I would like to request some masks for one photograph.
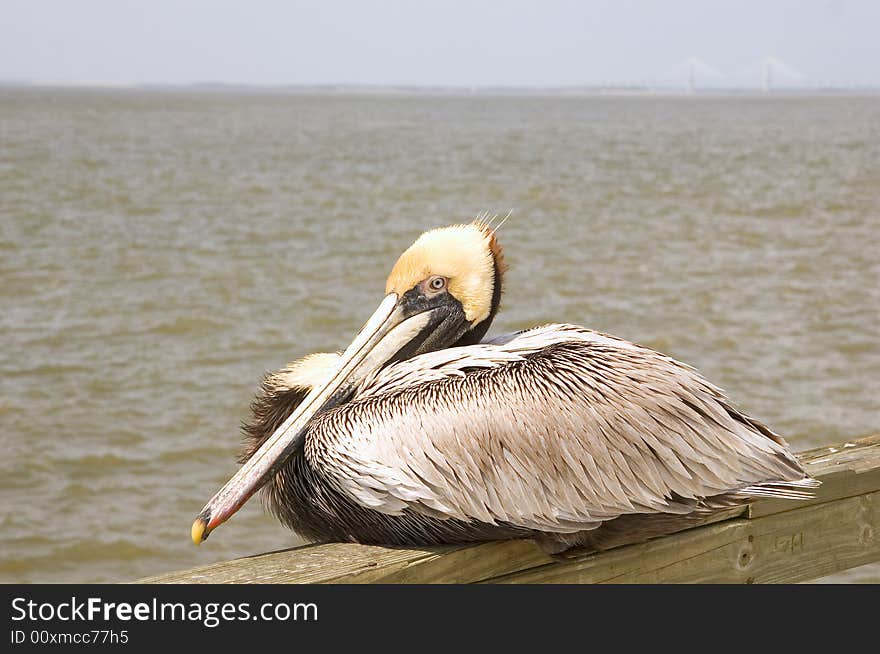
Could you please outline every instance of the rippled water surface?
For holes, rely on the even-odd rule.
[[[652,346],[698,367],[742,408],[764,419],[800,450],[880,430],[880,97],[750,97],[376,96],[48,90],[0,90],[0,494],[0,581],[117,581],[289,546],[299,541],[252,502],[199,550],[189,543],[190,521],[235,468],[239,424],[263,373],[306,353],[344,348],[382,296],[385,277],[396,257],[423,229],[468,219],[481,210],[512,215],[500,232],[511,270],[496,333],[550,321],[576,322]],[[850,571],[839,579],[880,581],[880,567]]]

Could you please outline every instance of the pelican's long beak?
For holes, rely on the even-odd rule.
[[[192,525],[191,539],[197,545],[206,539],[212,530],[224,522],[246,503],[248,499],[268,481],[304,441],[307,423],[319,412],[332,407],[343,401],[360,381],[404,350],[409,357],[419,349],[419,343],[436,340],[437,332],[462,334],[464,328],[461,323],[462,316],[448,304],[426,303],[424,297],[413,297],[408,293],[401,297],[390,292],[342,355],[336,368],[326,383],[313,389],[291,415],[263,444],[226,484],[209,501]]]

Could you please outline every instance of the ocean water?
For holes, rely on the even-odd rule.
[[[697,367],[741,408],[767,422],[798,450],[874,433],[880,423],[880,96],[640,96],[327,94],[137,90],[0,89],[0,582],[119,581],[298,544],[254,499],[198,550],[189,542],[190,523],[206,501],[235,470],[240,425],[263,374],[309,352],[343,348],[382,298],[385,276],[399,253],[427,228],[468,220],[481,211],[511,216],[499,233],[511,269],[494,334],[552,321],[576,322],[648,345]],[[834,577],[840,581],[880,581],[880,566],[869,566]]]

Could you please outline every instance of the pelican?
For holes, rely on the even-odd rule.
[[[594,550],[677,531],[707,512],[758,497],[805,499],[818,482],[807,475],[781,436],[734,407],[722,392],[691,367],[646,347],[572,324],[550,324],[486,339],[487,330],[498,312],[506,266],[495,228],[481,219],[425,232],[399,257],[387,280],[384,299],[343,354],[314,353],[265,378],[244,430],[246,442],[239,471],[213,496],[193,523],[191,537],[198,545],[261,488],[268,508],[285,525],[309,540],[416,546],[504,539],[532,539],[550,554]]]

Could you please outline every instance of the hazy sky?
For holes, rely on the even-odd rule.
[[[722,85],[745,79],[759,84],[762,59],[773,56],[804,76],[804,84],[880,84],[880,0],[600,1],[525,0],[489,1],[275,0],[0,0],[0,80],[29,80],[34,82],[112,84],[214,81],[257,84],[296,84],[329,83],[446,85],[569,85],[686,80],[687,58],[700,58],[698,76]],[[780,69],[778,81],[786,81],[786,73]]]

